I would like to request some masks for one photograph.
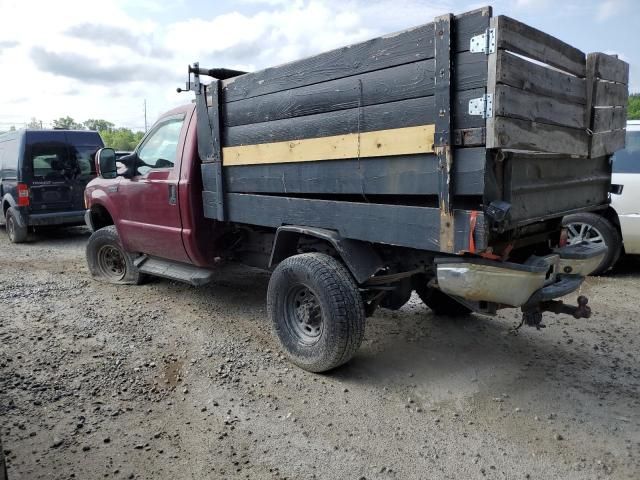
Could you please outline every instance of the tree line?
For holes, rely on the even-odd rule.
[[[628,112],[628,120],[640,120],[640,93],[636,93],[629,96]]]
[[[77,130],[95,130],[99,132],[106,147],[112,148],[116,150],[127,151],[133,150],[142,138],[145,133],[141,131],[133,131],[130,129],[122,127],[116,127],[114,123],[108,121],[103,119],[89,119],[82,122],[76,122],[71,116],[65,116],[52,121],[53,128]],[[43,129],[43,122],[33,117],[26,127],[32,129]]]

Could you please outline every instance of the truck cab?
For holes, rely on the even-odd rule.
[[[195,124],[194,105],[190,104],[172,110],[162,115],[131,154],[117,159],[119,174],[101,176],[90,183],[85,190],[86,222],[94,231],[113,224],[118,231],[124,250],[202,267],[213,266],[213,254],[204,246],[213,228],[213,222],[205,219],[202,210],[202,183],[198,156]]]

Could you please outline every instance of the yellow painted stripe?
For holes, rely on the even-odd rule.
[[[284,163],[373,157],[427,153],[433,152],[435,126],[431,124],[419,126],[375,131],[369,132],[278,142],[248,145],[223,148],[223,166]]]

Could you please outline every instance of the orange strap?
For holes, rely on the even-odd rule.
[[[476,252],[474,236],[474,232],[476,227],[477,217],[478,211],[472,210],[470,215],[469,236],[469,253],[475,254]]]

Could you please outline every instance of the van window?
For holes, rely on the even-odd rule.
[[[33,178],[33,181],[60,181],[77,176],[79,172],[78,166],[76,162],[70,158],[68,148],[66,144],[61,142],[37,142],[30,145],[31,154],[30,159]]]
[[[640,173],[640,131],[628,131],[626,135],[626,148],[617,152],[616,153],[613,158],[613,173]]]
[[[74,145],[71,148],[76,160],[81,175],[96,175],[95,162],[95,155],[100,147],[94,146],[83,146]]]

